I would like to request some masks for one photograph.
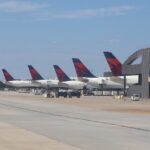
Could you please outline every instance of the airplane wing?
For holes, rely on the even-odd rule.
[[[90,81],[86,78],[79,77],[78,80],[86,83]]]
[[[59,82],[58,85],[58,87],[63,88],[68,88],[68,84],[67,83]]]
[[[35,84],[33,83],[37,84],[39,84],[41,83],[35,80],[31,80],[31,83]]]
[[[113,76],[115,77],[110,77],[110,80],[118,83],[124,84],[124,79],[119,77],[117,77]]]
[[[37,87],[41,86],[41,83],[39,82],[38,81],[39,80],[35,81],[37,80],[33,80],[29,81],[32,82],[30,83],[34,85],[32,86],[37,86]]]

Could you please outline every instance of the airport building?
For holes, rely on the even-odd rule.
[[[130,86],[128,90],[127,91],[124,89],[125,94],[128,96],[130,96],[134,94],[138,94],[143,98],[150,98],[150,48],[144,48],[146,49],[141,49],[137,51],[130,56],[128,58],[124,63],[122,67],[122,73],[124,76],[124,87],[126,87],[126,76],[133,75],[138,75],[139,79],[138,84]],[[136,61],[139,60],[141,61]]]

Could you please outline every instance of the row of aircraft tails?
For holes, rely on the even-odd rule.
[[[118,59],[110,52],[104,52],[104,55],[106,59],[111,71],[113,75],[112,77],[97,77],[92,73],[89,70],[81,60],[77,58],[72,58],[72,59],[75,69],[77,75],[77,79],[76,80],[72,80],[57,64],[53,66],[57,76],[58,80],[53,80],[51,79],[47,80],[43,78],[40,74],[32,65],[28,65],[29,70],[32,78],[31,80],[20,80],[14,79],[10,73],[5,69],[2,69],[5,79],[4,85],[20,88],[64,88],[80,90],[85,89],[92,88],[96,88],[102,90],[120,90],[124,88],[123,82],[122,69],[122,65]],[[134,84],[138,84],[138,76],[127,76],[127,89],[130,85]]]

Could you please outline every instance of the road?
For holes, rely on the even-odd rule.
[[[25,99],[17,98],[0,98],[0,129],[1,133],[0,140],[2,146],[1,150],[4,146],[7,149],[14,147],[14,149],[24,149],[33,149],[53,149],[54,144],[60,149],[70,149],[92,150],[90,149],[98,150],[102,149],[109,150],[134,150],[150,150],[150,115],[145,115],[125,113],[106,111],[102,110],[98,111],[92,109],[69,105],[52,103],[45,101],[40,100],[36,101],[29,97]],[[18,146],[20,142],[17,138],[22,138],[22,141],[29,138],[31,140],[23,142],[19,147],[15,147],[15,143]],[[15,128],[14,132],[9,134],[8,126]],[[9,140],[4,136],[7,132],[7,137],[13,136],[11,137],[17,140],[13,143],[11,138]],[[37,140],[32,140],[32,137]],[[2,142],[3,139],[6,142]],[[22,136],[20,137],[20,133]]]

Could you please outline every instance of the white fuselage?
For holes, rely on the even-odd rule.
[[[126,76],[126,85],[128,86],[132,85],[140,83],[139,82],[139,76],[137,75],[133,75],[131,76]],[[111,80],[118,83],[124,84],[124,76],[113,76],[109,78],[111,79],[109,80]]]
[[[85,83],[81,81],[76,80],[73,80],[69,81],[59,82],[59,86],[62,87],[70,89],[80,90],[84,88],[85,85],[86,87],[86,83]]]
[[[82,80],[84,81],[84,80],[88,83],[87,84],[96,88],[101,89],[101,88],[109,90],[112,89],[123,89],[124,87],[124,83],[123,85],[124,81],[123,83],[124,77],[122,76],[118,76],[120,77],[115,77],[115,80],[112,79],[112,77],[105,77],[89,78],[85,77],[80,80],[84,79]],[[138,77],[137,75],[135,76],[126,76],[127,85],[126,88],[128,88],[128,86],[135,84],[139,83],[138,82]]]
[[[85,79],[87,83],[87,85],[89,85],[93,87],[93,88],[104,89],[110,90],[113,89],[111,90],[116,89],[123,89],[123,84],[116,82],[115,82],[109,79],[111,78],[107,77],[99,77],[97,78],[83,78],[83,81]]]
[[[136,84],[139,82],[139,76],[137,75],[133,75],[131,76],[126,76],[126,79],[127,85],[131,85]],[[122,76],[118,76],[123,79],[125,78]]]
[[[15,80],[11,81],[7,81],[3,82],[4,84],[10,86],[18,88],[25,88],[38,87],[38,84],[31,82],[33,81],[27,80]]]
[[[37,84],[38,85],[40,86],[38,87],[47,88],[52,88],[50,87],[54,88],[59,86],[58,85],[59,81],[58,80],[54,80],[51,79],[47,80],[34,80],[36,81],[33,80],[32,82]]]

